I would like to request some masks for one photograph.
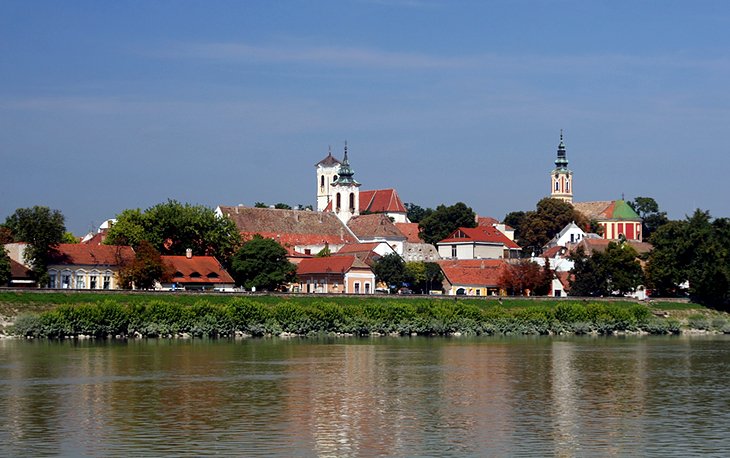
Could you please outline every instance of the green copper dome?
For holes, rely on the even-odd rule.
[[[623,200],[617,200],[614,204],[614,208],[611,217],[617,220],[641,220],[640,216]]]
[[[344,157],[340,167],[337,180],[332,184],[336,186],[339,185],[350,185],[359,186],[360,184],[353,178],[354,174],[354,170],[350,167],[347,148],[347,143],[345,143]]]
[[[566,156],[566,149],[565,145],[563,141],[563,133],[561,128],[560,138],[560,142],[558,146],[557,154],[557,158],[555,162],[556,168],[558,170],[567,170],[568,164],[569,163]]]

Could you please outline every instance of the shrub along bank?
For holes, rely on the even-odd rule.
[[[238,335],[260,336],[289,334],[302,335],[322,334],[369,335],[387,334],[408,335],[448,335],[458,333],[472,335],[508,335],[585,334],[589,333],[608,334],[630,331],[640,331],[656,334],[679,333],[681,323],[675,319],[654,316],[650,308],[643,304],[602,302],[590,303],[577,302],[535,303],[522,307],[505,307],[494,301],[487,302],[438,300],[341,300],[337,298],[314,298],[228,297],[224,300],[200,297],[179,301],[177,297],[147,298],[138,297],[128,303],[110,299],[78,304],[61,304],[50,310],[20,315],[6,332],[19,336],[43,338],[59,338],[83,336],[104,337],[174,337],[184,335],[199,337],[230,337]],[[708,329],[730,330],[725,319],[705,323]]]

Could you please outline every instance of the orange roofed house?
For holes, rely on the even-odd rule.
[[[131,247],[125,246],[74,244],[60,244],[51,255],[48,266],[49,282],[49,288],[73,289],[88,289],[92,290],[103,289],[118,289],[118,273],[120,269],[134,260],[134,252]]]
[[[319,257],[304,259],[297,265],[297,271],[298,283],[292,286],[293,292],[319,293],[373,294],[375,287],[375,276],[369,266],[353,255],[339,255],[341,256]]]
[[[499,259],[500,260],[442,260],[437,262],[441,268],[444,275],[444,279],[443,288],[447,295],[485,296],[502,295],[503,291],[500,290],[499,281],[505,268],[507,261]]]
[[[451,235],[437,243],[439,255],[444,259],[457,259],[461,260],[478,259],[508,259],[520,257],[521,248],[504,234],[492,226],[479,226],[475,228],[468,228],[462,227],[454,231]]]
[[[219,290],[226,291],[233,290],[235,283],[232,277],[222,266],[214,256],[193,256],[189,250],[186,256],[161,256],[170,276],[169,281],[157,285],[156,289],[174,290],[178,288],[189,290]]]

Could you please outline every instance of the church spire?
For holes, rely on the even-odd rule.
[[[359,186],[358,182],[354,180],[354,170],[350,166],[349,162],[348,153],[347,141],[345,141],[344,155],[343,160],[339,169],[339,175],[337,179],[333,184],[338,185],[352,185]]]
[[[567,169],[569,163],[566,156],[566,148],[563,139],[563,131],[561,128],[560,135],[560,142],[558,146],[557,154],[557,158],[555,162],[556,169],[563,170]]]

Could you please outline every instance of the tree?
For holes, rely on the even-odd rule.
[[[407,211],[407,218],[413,223],[418,223],[424,219],[431,214],[434,210],[430,208],[423,208],[413,203],[404,203]]]
[[[569,257],[574,263],[570,294],[574,296],[597,296],[624,295],[633,291],[643,282],[643,270],[637,258],[637,252],[626,242],[616,243],[611,241],[604,252],[594,252],[591,256],[587,256],[585,252],[581,247]]]
[[[268,205],[266,203],[262,202],[255,202],[254,207],[257,208],[268,208]]]
[[[540,266],[537,263],[524,259],[515,264],[507,264],[503,270],[497,285],[502,289],[506,290],[510,295],[522,295],[528,292],[535,294],[538,289],[545,290],[544,285],[546,280],[546,276]]]
[[[504,219],[503,222],[514,229],[516,234],[521,234],[523,222],[525,221],[526,212],[522,211],[515,211],[507,214]]]
[[[519,213],[506,215],[517,220],[520,229],[517,233],[518,244],[524,249],[527,256],[533,252],[539,253],[544,245],[548,242],[569,223],[574,222],[579,226],[584,228],[588,227],[590,223],[584,215],[574,209],[571,204],[557,199],[549,198],[543,198],[537,203],[535,211],[526,212],[519,220]]]
[[[440,205],[430,214],[423,219],[419,224],[423,239],[426,243],[435,244],[439,241],[447,237],[453,232],[460,227],[466,227],[471,228],[476,227],[476,215],[472,209],[461,202],[450,206]]]
[[[291,210],[292,208],[291,206],[285,203],[276,203],[274,206],[275,209],[282,209]]]
[[[187,249],[192,249],[193,255],[200,256],[204,255],[215,256],[223,265],[228,265],[235,250],[240,244],[240,235],[233,221],[224,216],[220,217],[210,208],[185,204],[172,200],[156,205],[142,212],[138,209],[124,211],[117,216],[117,221],[109,230],[105,243],[113,245],[129,245],[135,248],[144,239],[163,255],[184,255]]]
[[[8,285],[11,279],[11,268],[10,259],[4,247],[0,245],[0,286],[4,286]]]
[[[47,268],[49,257],[54,248],[63,241],[65,231],[64,218],[60,211],[41,206],[35,206],[31,208],[20,208],[6,219],[5,225],[13,236],[14,242],[25,242],[29,244],[25,251],[25,259],[29,264],[39,284],[47,284]]]
[[[328,245],[324,245],[326,246],[320,250],[316,255],[316,257],[330,257],[332,253]]]
[[[384,283],[392,290],[399,288],[406,279],[406,274],[405,263],[401,257],[396,253],[391,253],[382,257],[373,263],[372,270],[376,277],[376,281]]]
[[[10,229],[3,224],[0,224],[0,245],[2,245],[13,242],[13,237],[11,232]]]
[[[130,265],[124,266],[120,269],[119,275],[120,281],[124,288],[130,289],[133,287],[137,289],[149,289],[154,287],[156,281],[165,281],[169,280],[171,276],[163,262],[160,254],[149,242],[142,240],[135,249],[135,256],[134,260]]]
[[[66,231],[63,235],[61,243],[68,244],[75,244],[79,243],[79,240],[73,233]]]
[[[647,197],[636,197],[634,200],[626,203],[642,218],[642,227],[644,240],[650,240],[652,234],[661,226],[669,222],[666,212],[661,212],[657,203],[653,198]]]
[[[230,272],[237,284],[249,289],[254,287],[258,290],[267,290],[271,291],[279,289],[284,285],[296,279],[296,266],[288,261],[286,257],[287,253],[286,249],[272,239],[264,238],[257,234],[240,248],[233,256]]]
[[[708,212],[697,209],[692,216],[683,221],[673,221],[661,226],[652,237],[654,248],[650,254],[647,266],[649,285],[653,290],[655,295],[681,295],[685,290],[683,285],[689,284],[688,293],[693,300],[708,306],[727,309],[730,304],[730,253],[727,247],[730,246],[730,219],[721,218],[713,220]]]

